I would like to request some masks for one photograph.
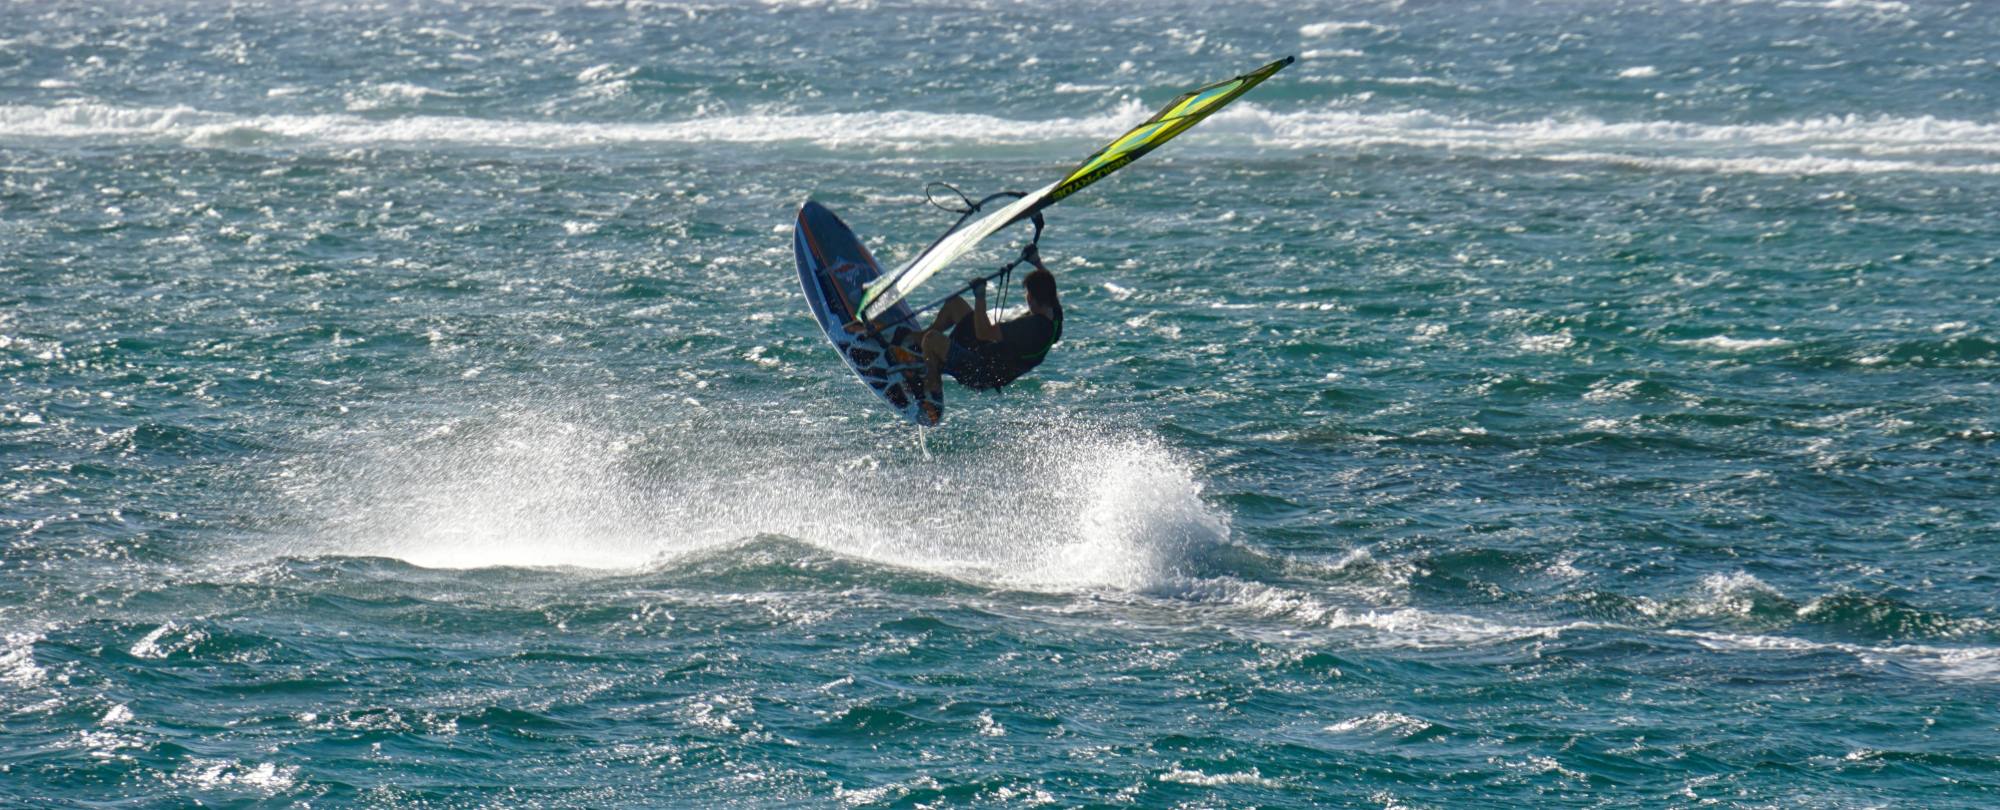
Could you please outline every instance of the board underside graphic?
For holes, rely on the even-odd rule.
[[[882,270],[851,230],[830,210],[810,200],[802,205],[795,224],[794,246],[801,284],[818,324],[847,365],[869,389],[910,422],[920,425],[935,424],[925,414],[921,404],[929,402],[941,417],[943,406],[942,395],[924,392],[924,367],[914,328],[915,316],[906,302],[899,302],[877,319],[893,325],[880,334],[851,333],[844,327],[855,322],[854,311],[866,285],[880,276]]]

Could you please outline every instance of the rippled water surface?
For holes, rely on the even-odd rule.
[[[1917,2],[972,3],[12,4],[0,16],[0,805],[44,807],[1188,806],[1989,807],[2000,802],[2000,425],[1994,212],[2000,209],[2000,25],[1982,5]],[[950,388],[948,423],[920,439],[847,375],[808,316],[791,261],[790,215],[809,196],[836,208],[886,261],[900,261],[950,221],[920,196],[932,179],[983,191],[1041,185],[1179,91],[1289,53],[1301,61],[1198,130],[1053,210],[1043,248],[1062,278],[1067,337],[1036,375],[995,396]]]

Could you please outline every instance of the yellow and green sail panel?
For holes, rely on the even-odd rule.
[[[1172,100],[1151,118],[1106,145],[1059,181],[1043,187],[965,227],[946,234],[896,272],[882,277],[865,291],[857,313],[859,318],[874,321],[947,265],[971,251],[981,240],[1016,222],[1021,221],[1127,165],[1203,120],[1294,61],[1288,56],[1246,74],[1192,90]]]
[[[1291,56],[1268,64],[1250,73],[1193,90],[1174,99],[1151,118],[1118,138],[1090,157],[1055,186],[1042,206],[1057,202],[1137,159],[1195,125],[1294,61]]]

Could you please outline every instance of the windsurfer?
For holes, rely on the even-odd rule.
[[[949,374],[961,384],[976,390],[998,390],[1038,366],[1062,335],[1064,314],[1054,277],[1031,244],[1023,256],[1035,269],[1022,280],[1029,311],[995,325],[987,315],[986,285],[983,279],[973,281],[974,302],[968,304],[962,296],[953,296],[943,304],[930,327],[919,336],[926,368],[926,387],[935,394],[941,390],[943,374]]]

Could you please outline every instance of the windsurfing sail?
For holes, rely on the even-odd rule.
[[[865,290],[857,316],[873,322],[947,265],[971,251],[980,241],[1012,224],[1025,219],[1127,165],[1206,118],[1294,61],[1294,57],[1286,57],[1234,78],[1199,87],[1173,99],[1157,113],[1091,155],[1064,178],[1027,195],[969,225],[946,233],[896,272],[881,278]]]

